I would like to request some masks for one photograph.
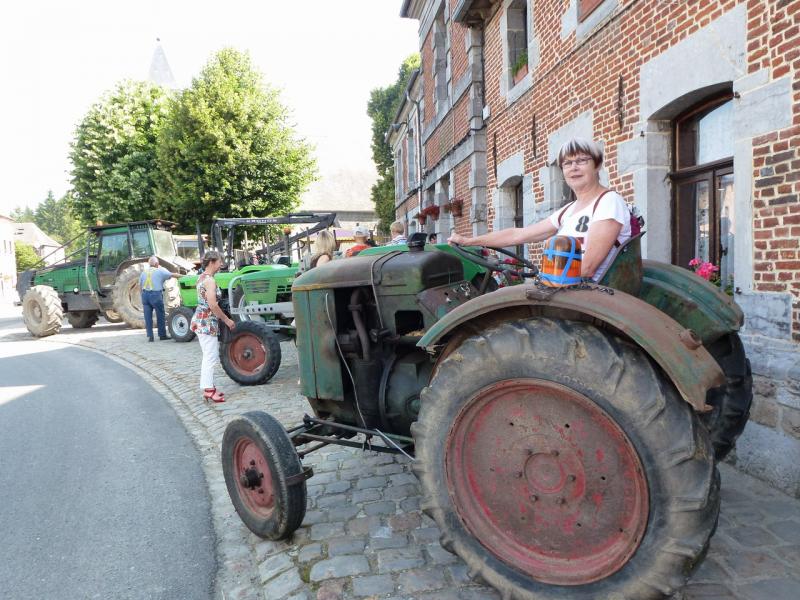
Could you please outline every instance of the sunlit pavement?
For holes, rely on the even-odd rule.
[[[220,466],[219,448],[226,421],[248,410],[266,410],[286,425],[294,425],[310,407],[298,391],[297,355],[292,343],[282,343],[283,361],[275,377],[266,386],[240,387],[219,370],[216,385],[226,393],[227,403],[211,406],[202,403],[199,391],[200,348],[196,342],[181,344],[170,341],[147,343],[143,332],[101,322],[90,330],[75,330],[66,324],[61,334],[38,341],[78,344],[104,353],[130,367],[155,386],[175,410],[203,454],[205,472],[211,494],[214,525],[219,539],[218,597],[278,600],[283,598],[328,600],[356,598],[423,599],[477,599],[500,598],[495,592],[468,579],[464,563],[438,546],[439,530],[419,509],[419,487],[407,459],[335,447],[324,448],[306,458],[316,474],[308,483],[309,500],[306,520],[289,543],[261,541],[244,527],[230,504]],[[795,600],[800,586],[800,502],[727,465],[722,465],[722,508],[719,526],[706,559],[688,586],[673,598]],[[0,305],[0,341],[30,339],[20,320],[15,320],[21,309]]]

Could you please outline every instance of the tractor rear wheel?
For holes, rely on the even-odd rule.
[[[119,323],[123,321],[120,315],[114,309],[109,309],[102,312],[103,317],[110,323]]]
[[[443,361],[423,394],[419,419],[412,427],[416,445],[415,471],[421,481],[424,510],[439,524],[442,546],[465,559],[472,575],[483,578],[506,598],[520,600],[620,598],[641,600],[666,597],[682,585],[704,556],[717,522],[719,507],[719,479],[707,431],[692,410],[641,350],[588,324],[537,318],[506,323],[466,340]]]
[[[738,335],[732,333],[706,347],[721,367],[726,377],[726,384],[718,390],[716,394],[709,398],[709,402],[713,407],[712,411],[703,415],[702,420],[709,429],[715,457],[719,461],[723,460],[733,448],[737,439],[742,432],[748,420],[753,396],[752,387],[752,376],[750,362],[746,357],[742,343]]]
[[[306,478],[298,454],[285,430],[278,421],[265,412],[256,411],[245,413],[231,421],[226,427],[222,442],[222,464],[226,485],[232,502],[238,514],[249,530],[260,537],[275,540],[288,538],[301,524],[305,514],[307,493]]]
[[[88,311],[78,311],[68,312],[66,315],[67,320],[73,328],[79,329],[90,328],[99,320],[99,312],[95,310],[90,310]]]
[[[52,287],[44,285],[36,285],[28,289],[22,300],[23,319],[29,332],[36,337],[46,337],[57,333],[62,329],[63,311],[59,296]]]
[[[184,306],[179,306],[170,310],[167,316],[167,323],[170,335],[175,342],[190,342],[197,336],[190,327],[194,313],[194,309]]]
[[[220,361],[225,372],[235,381],[241,385],[257,385],[265,383],[273,377],[279,368],[281,359],[281,351],[280,344],[276,336],[265,323],[256,321],[243,321],[236,324],[235,328],[224,337],[220,345]]]
[[[141,298],[141,287],[138,279],[148,263],[134,263],[125,269],[117,276],[112,295],[114,309],[128,326],[141,329],[145,327],[143,308]]]

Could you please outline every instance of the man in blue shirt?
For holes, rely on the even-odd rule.
[[[165,325],[165,318],[163,296],[164,283],[172,277],[180,277],[180,275],[172,273],[160,265],[157,257],[151,256],[146,267],[141,274],[139,279],[146,331],[149,343],[154,341],[152,311],[156,312],[159,340],[165,340],[171,339],[167,336]]]

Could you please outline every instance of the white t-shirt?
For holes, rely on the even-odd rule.
[[[580,211],[574,212],[575,204],[570,205],[563,213],[560,228],[558,221],[563,209],[554,212],[549,218],[552,225],[558,229],[557,235],[576,237],[581,239],[583,252],[585,253],[591,240],[590,233],[592,222],[612,219],[622,224],[617,240],[620,245],[627,241],[631,236],[630,219],[630,212],[622,196],[613,191],[608,191],[600,200],[595,211],[596,198]],[[615,253],[616,247],[612,247],[608,255],[603,261],[593,276],[593,281],[599,281],[609,267]]]

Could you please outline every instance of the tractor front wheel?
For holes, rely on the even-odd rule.
[[[419,419],[412,427],[416,445],[414,469],[422,483],[423,509],[439,524],[442,546],[465,559],[473,576],[480,576],[508,599],[527,600],[626,598],[641,600],[666,597],[682,585],[703,558],[715,528],[719,509],[719,481],[708,433],[690,407],[641,350],[588,324],[540,318],[506,323],[465,341],[443,361],[423,394]]]
[[[220,345],[220,361],[225,372],[235,381],[241,385],[257,385],[265,383],[273,377],[279,368],[281,359],[281,351],[280,344],[276,336],[265,323],[256,321],[241,321],[223,339]]]
[[[27,290],[22,301],[23,319],[27,329],[34,337],[46,337],[57,333],[62,329],[63,311],[59,296],[52,287],[44,285],[36,285]]]
[[[190,327],[194,313],[194,309],[184,306],[180,306],[171,309],[167,316],[167,323],[170,335],[175,342],[190,342],[197,336]]]
[[[240,517],[249,530],[260,537],[275,540],[288,538],[301,524],[305,514],[307,493],[305,473],[297,453],[287,433],[278,421],[265,412],[254,411],[246,413],[232,420],[226,427],[222,442],[222,464],[225,481],[232,502]]]
[[[68,312],[66,316],[67,320],[73,328],[80,329],[90,328],[95,324],[96,324],[99,318],[99,312],[95,310],[90,310],[88,311],[80,311]]]
[[[129,327],[141,329],[145,327],[143,308],[141,298],[141,290],[139,279],[142,272],[147,267],[147,263],[135,263],[124,269],[117,277],[112,293],[114,309]]]

